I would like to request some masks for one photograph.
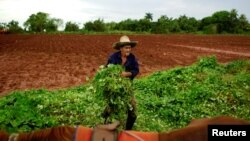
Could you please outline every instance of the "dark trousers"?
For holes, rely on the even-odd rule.
[[[125,130],[132,130],[134,124],[137,118],[136,111],[136,102],[134,96],[133,96],[131,100],[131,104],[132,108],[131,111],[128,107],[127,110],[127,117]],[[104,124],[108,124],[107,121],[107,120],[109,116],[112,111],[113,110],[108,107],[106,107],[104,111],[102,116],[105,118]]]
[[[131,104],[133,108],[131,111],[128,107],[127,117],[126,126],[125,130],[132,130],[132,128],[134,124],[137,117],[136,112],[136,102],[134,96],[131,101]]]

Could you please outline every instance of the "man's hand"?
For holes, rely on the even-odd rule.
[[[121,75],[123,77],[129,77],[133,74],[130,72],[122,72]]]

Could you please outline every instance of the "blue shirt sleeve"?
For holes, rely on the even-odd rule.
[[[117,52],[112,54],[111,54],[108,59],[106,66],[109,64],[121,64],[121,58],[119,56],[119,52]]]
[[[133,66],[130,68],[133,68],[129,71],[132,73],[132,76],[129,78],[133,79],[138,75],[139,71],[139,65],[135,57],[134,57],[133,61],[134,60],[131,66]]]

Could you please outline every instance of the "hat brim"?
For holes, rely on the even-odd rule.
[[[129,42],[117,42],[113,44],[113,48],[118,50],[122,47],[128,45],[130,45],[132,48],[136,46],[138,42],[136,41],[133,41]]]

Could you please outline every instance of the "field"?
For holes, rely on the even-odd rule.
[[[99,66],[106,63],[108,56],[116,50],[111,49],[112,43],[118,41],[120,36],[118,35],[58,35],[0,35],[0,96],[3,96],[14,90],[21,90],[42,88],[53,89],[66,88],[79,85],[86,82],[86,78],[92,78]],[[186,66],[195,62],[199,57],[211,55],[216,55],[219,62],[223,63],[239,59],[250,59],[250,36],[212,35],[131,35],[130,40],[137,40],[139,43],[133,52],[137,56],[140,66],[140,73],[138,78],[152,73],[156,71],[163,70],[179,66]]]
[[[99,66],[105,64],[109,55],[114,51],[111,47],[113,42],[119,41],[119,35],[56,35],[0,35],[0,86],[1,90],[0,109],[0,130],[5,130],[9,132],[27,131],[61,125],[80,125],[92,127],[99,123],[103,123],[103,119],[101,115],[106,105],[105,101],[101,98],[100,94],[105,94],[103,90],[107,88],[120,95],[132,85],[117,85],[122,83],[120,77],[111,79],[105,75],[97,75],[100,69]],[[137,57],[140,65],[140,73],[133,83],[133,89],[137,105],[137,119],[133,129],[143,131],[167,131],[186,126],[193,118],[212,117],[218,115],[227,115],[250,120],[250,36],[212,35],[130,35],[131,40],[135,40],[139,41],[138,47],[134,48],[134,53]],[[96,82],[90,81],[86,78],[90,79],[95,78]],[[124,112],[118,115],[125,118]],[[117,101],[120,106],[122,101]]]

